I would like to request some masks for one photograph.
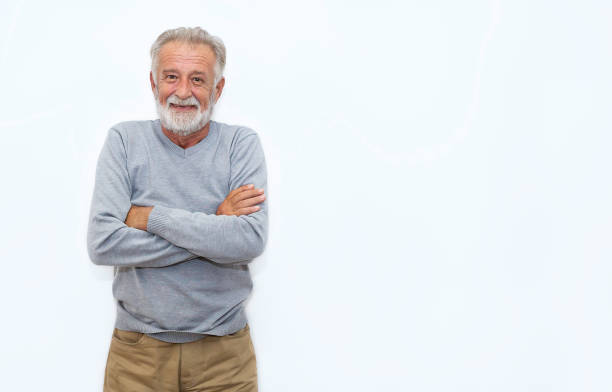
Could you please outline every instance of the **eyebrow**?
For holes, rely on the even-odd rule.
[[[165,69],[167,70],[163,70],[162,73],[180,73],[178,70],[174,69]],[[195,71],[190,74],[191,75],[202,75],[206,76],[207,75],[203,72],[199,71]]]

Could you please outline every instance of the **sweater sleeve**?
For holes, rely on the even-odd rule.
[[[90,259],[94,264],[101,265],[151,267],[164,267],[198,257],[185,249],[181,248],[154,234],[127,226],[124,222],[131,205],[131,187],[127,167],[127,157],[121,134],[116,129],[111,128],[108,134],[98,159],[96,170],[95,183],[89,217],[87,233],[87,248]]]
[[[230,191],[247,184],[254,184],[254,188],[263,188],[266,199],[258,205],[260,209],[253,213],[241,216],[208,214],[201,212],[192,212],[181,209],[155,205],[149,216],[147,230],[166,239],[176,245],[187,249],[191,252],[214,262],[225,264],[246,264],[263,253],[267,241],[268,221],[267,171],[264,153],[257,134],[253,132],[238,137],[230,152]]]

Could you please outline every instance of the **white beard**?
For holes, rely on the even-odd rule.
[[[162,124],[166,129],[180,136],[187,136],[202,129],[211,119],[214,106],[214,88],[209,99],[209,103],[207,109],[203,112],[200,110],[201,106],[197,99],[192,96],[186,99],[182,100],[173,94],[166,101],[166,105],[162,106],[158,98],[158,93],[156,90],[155,98],[156,108]],[[195,114],[193,111],[187,112],[178,112],[173,110],[170,106],[171,103],[177,105],[192,105],[196,106]]]

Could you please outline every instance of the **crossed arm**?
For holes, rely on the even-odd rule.
[[[240,216],[258,211],[261,207],[254,205],[265,201],[264,189],[254,189],[254,184],[248,184],[231,191],[227,197],[220,205],[217,210],[216,215],[233,215]],[[153,207],[140,206],[132,205],[128,213],[124,223],[128,226],[141,230],[147,230],[148,223],[148,219]]]
[[[232,264],[248,263],[263,252],[267,238],[267,206],[263,192],[266,185],[266,174],[265,159],[257,135],[252,133],[237,141],[232,152],[230,189],[234,189],[219,207],[216,214],[208,214],[161,206],[133,206],[130,201],[131,187],[127,169],[127,159],[122,136],[119,131],[111,128],[99,157],[87,233],[87,249],[93,263],[101,265],[150,267],[163,267],[200,257],[219,263]],[[262,190],[249,188],[247,184],[258,184]]]

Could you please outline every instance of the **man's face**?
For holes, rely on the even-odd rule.
[[[223,79],[214,87],[214,69],[216,57],[212,49],[207,45],[194,45],[178,42],[169,42],[161,48],[158,57],[159,61],[157,69],[157,83],[156,85],[151,74],[151,84],[156,100],[156,107],[162,123],[166,129],[183,136],[196,132],[203,128],[210,119],[214,105],[221,93],[224,81]]]

